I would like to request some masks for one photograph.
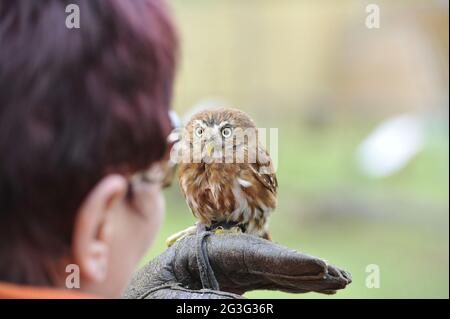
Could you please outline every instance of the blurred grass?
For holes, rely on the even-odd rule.
[[[358,173],[353,160],[354,150],[362,138],[368,131],[349,124],[332,126],[322,134],[313,134],[297,126],[286,125],[279,129],[279,163],[278,174],[280,185],[278,207],[271,220],[271,231],[276,242],[309,254],[323,258],[350,271],[355,281],[346,289],[333,296],[323,296],[315,293],[299,295],[270,291],[249,292],[245,296],[254,298],[448,298],[448,150],[444,141],[439,145],[428,148],[397,176],[376,181],[369,180]],[[167,218],[156,243],[143,261],[143,264],[165,249],[164,241],[169,235],[194,223],[176,184],[167,193]],[[381,288],[371,289],[365,287],[366,267],[369,263],[379,265],[381,273]],[[350,202],[356,198],[362,198],[363,205],[354,207],[343,198],[338,209],[331,207],[320,208],[320,204],[331,196],[342,194],[345,189]],[[369,214],[363,214],[364,200],[370,200],[366,204],[372,208]],[[394,210],[390,207],[392,199],[405,198],[396,203]],[[436,209],[426,210],[430,202]],[[424,210],[410,208],[423,206]],[[392,215],[386,215],[386,211],[391,211]]]

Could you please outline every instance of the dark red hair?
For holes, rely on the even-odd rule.
[[[67,253],[70,246],[75,215],[83,200],[98,181],[107,173],[127,174],[138,171],[161,159],[166,150],[165,140],[170,128],[168,109],[170,93],[175,70],[177,39],[164,2],[156,0],[43,0],[39,1],[21,0],[0,0],[0,280],[38,285],[51,283],[51,263]],[[68,29],[65,24],[66,16],[65,7],[72,2],[80,7],[80,29]]]

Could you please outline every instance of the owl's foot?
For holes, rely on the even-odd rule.
[[[195,225],[194,225],[172,235],[167,238],[165,242],[168,248],[169,247],[170,247],[178,241],[188,236],[196,234],[197,230],[197,226]]]
[[[221,226],[220,226],[211,231],[216,235],[235,234],[240,234],[242,233],[242,229],[238,226],[234,226],[229,228],[225,228]]]
[[[265,231],[263,235],[261,236],[262,238],[267,240],[272,241],[272,236],[270,232],[269,231]]]

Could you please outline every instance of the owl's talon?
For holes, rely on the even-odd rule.
[[[220,226],[216,228],[212,231],[215,235],[238,234],[241,234],[242,232],[241,228],[239,227],[234,227],[227,229],[226,229],[221,226]]]
[[[196,234],[197,230],[197,226],[195,225],[194,225],[172,235],[167,238],[165,242],[167,246],[167,247],[171,247],[173,245],[178,241],[188,236]]]

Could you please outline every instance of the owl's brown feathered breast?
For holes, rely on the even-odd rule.
[[[270,212],[276,208],[276,177],[258,177],[249,165],[237,164],[227,164],[223,163],[217,164],[194,163],[180,165],[180,185],[189,206],[194,215],[202,223],[208,226],[220,222],[234,222],[247,225],[247,232],[262,236],[267,230],[265,226]],[[265,180],[266,185],[260,181]]]

